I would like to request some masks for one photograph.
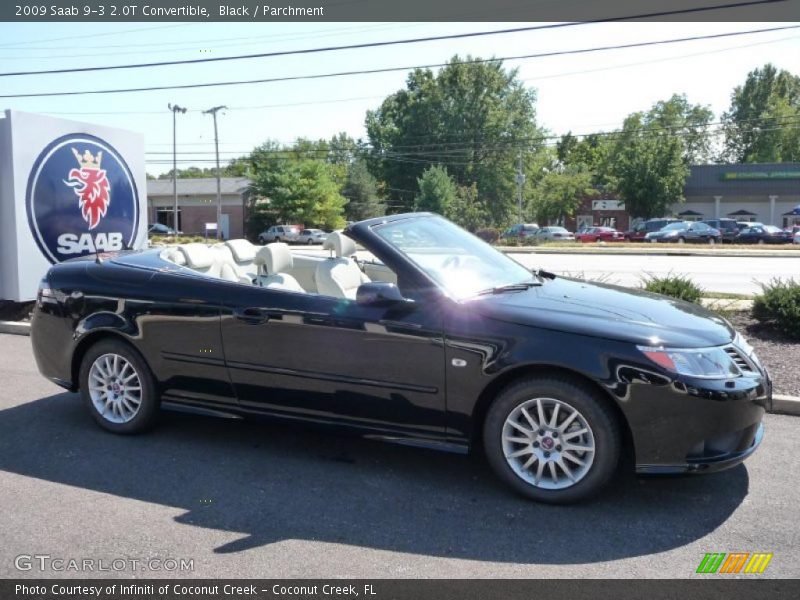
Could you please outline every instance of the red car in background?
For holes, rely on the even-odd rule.
[[[585,243],[589,242],[604,241],[608,242],[617,241],[624,241],[625,236],[622,232],[618,231],[611,227],[591,227],[582,231],[575,236],[577,240]]]

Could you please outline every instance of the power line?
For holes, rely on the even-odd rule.
[[[392,72],[445,67],[451,63],[436,63],[432,64],[382,68],[307,75],[288,76],[262,79],[160,86],[115,89],[33,93],[0,95],[0,98],[19,98],[88,95],[123,93],[216,87],[318,79]],[[798,25],[761,29],[669,39],[608,46],[549,52],[525,55],[466,60],[459,64],[498,63],[509,60],[518,60],[598,52],[603,51],[662,45],[709,39],[714,39],[800,28]]]
[[[450,40],[565,28],[594,24],[662,17],[728,8],[784,2],[787,0],[754,0],[744,3],[664,11],[588,21],[559,23],[493,30],[411,38],[354,44],[259,53],[229,56],[129,64],[30,71],[23,71],[0,73],[0,77],[62,74],[82,72],[95,72],[113,70],[133,69],[206,63],[297,55],[302,55],[359,49],[364,49]]]
[[[95,37],[116,36],[128,33],[157,30],[171,28],[185,27],[197,25],[197,23],[182,23],[180,24],[174,24],[150,27],[137,28],[111,32],[95,33],[88,37]],[[26,41],[0,44],[0,48],[15,47],[28,45],[34,43],[42,43],[54,41],[59,41],[75,39],[85,40],[88,35],[75,35],[63,37],[40,40],[41,39]]]

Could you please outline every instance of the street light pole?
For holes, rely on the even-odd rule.
[[[178,225],[178,206],[177,183],[177,161],[176,138],[176,117],[178,112],[185,113],[187,109],[179,106],[178,105],[168,104],[168,108],[173,112],[173,198],[174,202],[173,211],[173,229],[177,232],[179,228]]]
[[[516,182],[518,185],[518,222],[523,223],[523,187],[526,180],[526,177],[523,170],[523,157],[521,149],[518,155],[518,169],[516,177]]]
[[[228,108],[224,105],[220,105],[204,111],[204,114],[211,114],[213,118],[216,161],[216,177],[217,199],[217,239],[222,239],[221,222],[222,211],[221,192],[220,167],[219,158],[218,138],[217,117],[217,112]]]

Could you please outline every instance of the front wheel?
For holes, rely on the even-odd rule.
[[[490,408],[484,426],[484,445],[488,460],[497,475],[520,494],[537,501],[549,503],[568,503],[583,500],[597,493],[609,480],[615,472],[620,455],[621,439],[618,423],[606,400],[585,385],[567,378],[529,378],[510,385],[499,395]]]
[[[151,372],[145,361],[135,349],[124,341],[116,339],[106,339],[97,343],[88,350],[81,363],[79,378],[82,399],[97,423],[105,429],[115,433],[128,434],[139,433],[149,428],[154,422],[158,412],[159,404],[155,382]]]

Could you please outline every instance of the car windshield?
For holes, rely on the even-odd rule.
[[[535,282],[532,272],[483,241],[441,217],[420,216],[382,224],[374,228],[375,233],[402,253],[453,297],[460,299],[471,297],[483,291],[510,285]]]
[[[677,222],[679,223],[673,223],[664,227],[663,227],[661,231],[665,231],[678,230],[686,228],[685,224],[681,222]]]

